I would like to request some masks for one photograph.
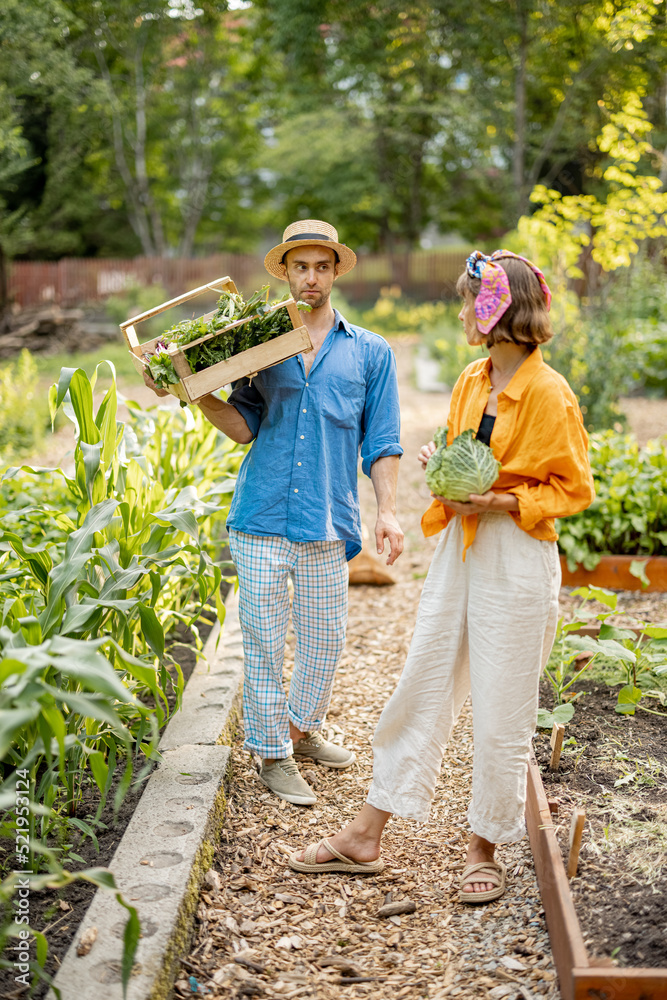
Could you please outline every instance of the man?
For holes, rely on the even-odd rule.
[[[321,220],[306,220],[287,226],[281,243],[266,254],[265,267],[272,276],[288,281],[293,298],[312,307],[301,314],[312,341],[312,350],[236,383],[226,403],[211,395],[198,402],[208,420],[238,443],[254,442],[242,465],[227,522],[231,552],[239,577],[239,612],[244,644],[244,712],[245,746],[261,757],[260,780],[279,797],[295,804],[312,805],[317,798],[299,771],[294,758],[310,758],[335,769],[352,765],[355,753],[326,741],[321,733],[345,639],[348,581],[346,562],[361,550],[361,527],[357,488],[357,461],[361,450],[362,468],[373,482],[378,508],[375,532],[378,553],[389,543],[388,565],[403,551],[403,535],[395,515],[400,423],[395,358],[384,338],[348,323],[329,301],[334,279],[356,266],[356,255],[338,240],[336,229]],[[288,577],[293,581],[292,617],[296,641],[294,666],[288,698],[283,689],[284,646],[289,616]]]

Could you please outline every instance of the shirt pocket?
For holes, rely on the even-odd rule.
[[[361,420],[365,403],[366,388],[363,382],[340,376],[328,376],[326,384],[322,397],[322,412],[326,420],[343,429],[358,429],[361,425]]]

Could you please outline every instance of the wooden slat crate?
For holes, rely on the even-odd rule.
[[[180,379],[179,383],[164,388],[185,402],[194,403],[206,395],[242,377],[254,377],[258,372],[313,348],[307,328],[302,323],[299,311],[294,299],[288,299],[274,308],[287,308],[293,326],[292,330],[256,347],[251,348],[198,372],[193,372],[187,360],[187,350],[195,345],[219,335],[228,330],[248,322],[255,317],[251,316],[238,321],[194,341],[181,349],[169,344],[168,352],[172,358],[174,369]],[[127,320],[120,325],[135,367],[141,375],[148,366],[142,355],[154,353],[156,342],[160,337],[144,342],[139,341],[136,330],[138,324],[206,292],[237,292],[236,285],[230,277],[226,276],[196,288]],[[205,315],[206,320],[212,316],[212,312]]]

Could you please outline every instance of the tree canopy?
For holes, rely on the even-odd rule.
[[[576,208],[595,226],[594,205],[614,205],[613,197],[648,199],[660,211],[666,147],[667,38],[664,0],[491,0],[479,7],[460,0],[384,0],[383,4],[344,0],[254,0],[54,0],[5,0],[0,12],[0,266],[4,256],[55,258],[65,255],[187,255],[218,250],[253,250],[296,217],[322,216],[337,224],[342,238],[368,250],[403,250],[431,244],[454,232],[466,240],[495,240],[536,210],[530,194],[542,191],[542,212]],[[618,146],[628,115],[651,130],[650,148],[640,149],[641,169],[628,167]],[[627,165],[610,172],[610,156]]]

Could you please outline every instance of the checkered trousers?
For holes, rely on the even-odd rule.
[[[293,542],[282,537],[250,535],[229,528],[229,542],[239,581],[239,614],[244,646],[244,685],[243,700],[245,745],[263,758],[283,758],[292,754],[292,742],[289,735],[289,720],[301,731],[319,730],[322,726],[330,700],[336,668],[344,647],[347,617],[348,577],[344,540]],[[293,580],[292,620],[296,639],[294,667],[287,697],[283,685],[284,650],[290,610],[288,578]]]

